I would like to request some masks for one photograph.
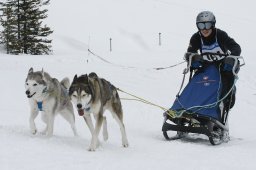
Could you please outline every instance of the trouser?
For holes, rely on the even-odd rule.
[[[232,72],[226,71],[225,71],[221,72],[222,89],[221,94],[221,99],[229,93],[228,95],[223,101],[224,106],[223,111],[223,116],[226,116],[231,108],[233,107],[235,103],[236,87],[234,85],[234,76]],[[227,118],[223,117],[222,116],[222,120],[224,120]],[[230,90],[232,87],[233,89],[230,92]]]

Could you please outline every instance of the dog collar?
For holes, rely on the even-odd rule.
[[[43,111],[43,105],[42,107],[43,102],[37,102],[37,104],[39,111]]]

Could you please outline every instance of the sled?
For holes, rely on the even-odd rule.
[[[186,137],[184,134],[193,133],[203,134],[208,136],[209,140],[212,145],[217,145],[223,142],[224,141],[228,141],[229,139],[229,133],[228,135],[229,130],[227,126],[224,124],[213,118],[200,115],[194,113],[192,114],[183,114],[183,118],[172,118],[167,115],[163,125],[162,128],[163,134],[166,140],[174,140]],[[168,131],[174,131],[178,131],[177,132],[176,136],[170,137],[169,138]],[[173,123],[169,123],[168,121],[169,120]]]
[[[229,142],[228,112],[232,108],[234,104],[235,84],[238,77],[237,75],[239,68],[245,64],[242,57],[238,56],[227,56],[222,54],[210,53],[201,54],[202,58],[200,60],[205,65],[201,68],[198,67],[196,71],[191,67],[191,63],[193,62],[195,54],[192,53],[187,60],[188,64],[183,74],[184,74],[183,83],[184,81],[185,75],[189,70],[191,73],[190,80],[182,92],[177,94],[173,106],[169,110],[164,113],[164,122],[162,128],[163,135],[166,140],[174,140],[184,138],[190,133],[202,134],[208,136],[209,140],[212,145],[217,145],[223,142]],[[232,68],[227,74],[231,74],[233,79],[233,83],[228,90],[223,90],[224,88],[222,77],[221,69],[223,69],[223,60],[228,57],[233,61]],[[217,54],[221,60],[214,60],[211,62],[203,60],[203,56],[205,56],[209,59],[215,59]],[[174,136],[170,137],[167,131],[175,131],[178,133]],[[194,74],[192,77],[192,71]]]

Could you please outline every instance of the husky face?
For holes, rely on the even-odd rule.
[[[72,101],[77,108],[79,115],[82,116],[84,115],[84,110],[87,111],[91,110],[90,109],[90,105],[92,101],[93,97],[92,88],[90,85],[88,76],[87,75],[83,75],[77,78],[77,76],[76,74],[69,90],[69,95]]]
[[[33,68],[31,68],[28,73],[25,83],[26,94],[28,98],[32,98],[36,99],[42,95],[46,89],[47,86],[46,85],[45,81],[43,79],[43,71],[41,72],[33,72]]]

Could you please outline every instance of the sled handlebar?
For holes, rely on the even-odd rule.
[[[195,57],[195,59],[202,61],[202,60],[205,61],[212,62],[222,60],[225,58],[233,58],[235,62],[234,61],[234,65],[232,71],[235,76],[237,76],[236,70],[236,68],[238,64],[240,68],[241,67],[245,65],[245,62],[242,56],[235,56],[226,54],[214,53],[210,53],[206,52],[208,53],[200,53],[202,54],[194,53],[189,53],[189,54],[185,59],[187,60],[188,64],[187,63],[187,68],[184,69],[183,73],[185,73],[189,72],[192,62],[193,57]]]
[[[243,57],[241,56],[236,56],[228,54],[213,53],[212,53],[206,52],[208,53],[203,53],[199,55],[204,56],[208,56],[206,55],[211,56],[218,56],[226,58],[229,57],[239,61],[240,67],[245,65],[245,62]]]
[[[241,67],[245,65],[245,62],[243,57],[241,56],[234,56],[230,55],[225,58],[233,58],[234,60],[234,65],[232,69],[232,71],[235,77],[236,76],[237,78],[237,73],[236,68],[238,68],[238,64],[240,68]]]
[[[202,56],[206,55],[213,56],[217,56],[215,55],[219,56],[222,56],[227,57],[228,55],[228,54],[214,53],[208,52],[203,53],[199,54]]]

